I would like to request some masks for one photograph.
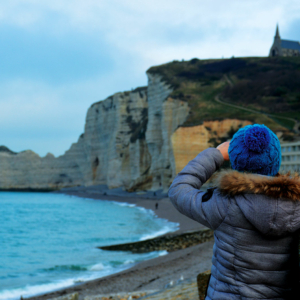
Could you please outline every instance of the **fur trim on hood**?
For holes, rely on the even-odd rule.
[[[241,173],[237,171],[231,170],[226,170],[219,173],[214,181],[214,183],[221,192],[228,195],[233,196],[243,194],[263,194],[271,197],[278,198],[286,198],[290,199],[294,201],[300,201],[300,177],[297,173],[292,176],[288,173],[284,175],[279,174],[274,177],[266,176],[257,174],[245,173]]]

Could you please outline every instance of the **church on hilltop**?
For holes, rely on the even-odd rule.
[[[270,50],[269,56],[273,57],[276,56],[283,56],[287,57],[296,56],[300,56],[300,43],[297,41],[293,41],[281,39],[280,34],[279,36],[279,31],[278,24],[276,30],[276,35],[275,35],[273,44]]]

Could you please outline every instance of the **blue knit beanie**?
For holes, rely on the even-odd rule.
[[[255,124],[246,126],[235,133],[230,143],[229,149],[228,151],[231,164],[233,169],[239,171],[243,171],[255,173],[263,175],[274,176],[278,173],[281,162],[281,150],[280,143],[277,137],[269,128],[264,125]]]

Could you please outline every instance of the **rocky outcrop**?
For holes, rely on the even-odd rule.
[[[98,247],[99,249],[113,251],[129,251],[133,253],[145,253],[149,252],[167,250],[165,251],[171,252],[175,251],[200,244],[209,241],[213,239],[213,232],[209,229],[203,229],[194,231],[177,234],[169,234],[155,238],[147,240],[129,243],[107,246]]]
[[[227,136],[228,130],[236,130],[250,122],[245,121],[231,120],[204,122],[203,125],[192,127],[180,127],[186,120],[190,110],[187,102],[169,97],[174,89],[163,80],[160,75],[148,73],[148,87],[138,88],[130,92],[117,93],[103,101],[95,103],[90,107],[87,113],[84,132],[65,154],[56,158],[51,153],[42,158],[30,150],[18,153],[14,153],[4,146],[0,146],[0,190],[52,190],[81,185],[106,185],[110,188],[124,187],[128,191],[168,189],[170,183],[179,170],[200,151],[209,146],[213,146],[218,139]]]

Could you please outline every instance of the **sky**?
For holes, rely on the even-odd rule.
[[[276,24],[279,23],[281,38],[300,41],[300,0],[226,0],[154,0],[148,1],[130,0],[10,0],[0,2],[0,144],[5,146],[16,152],[30,149],[42,156],[49,152],[57,156],[62,155],[78,138],[84,130],[86,112],[92,103],[102,100],[115,93],[147,85],[146,70],[152,66],[176,60],[237,57],[246,56],[267,56],[275,34]]]

